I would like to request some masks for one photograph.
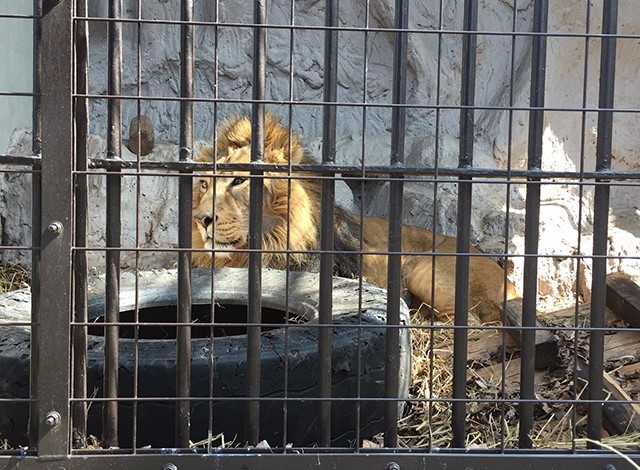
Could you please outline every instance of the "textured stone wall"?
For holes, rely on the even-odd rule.
[[[600,31],[602,1],[559,0],[551,3],[549,31],[559,35],[548,38],[546,105],[554,109],[545,113],[543,169],[575,171],[595,169],[596,112],[567,111],[571,108],[597,108],[601,43],[596,37],[589,40],[571,35]],[[430,32],[409,35],[408,102],[417,106],[407,112],[406,163],[411,166],[457,167],[459,111],[447,108],[459,104],[461,67],[461,34],[437,34],[440,23],[444,31],[462,30],[463,2],[448,0],[440,14],[438,0],[410,1],[410,27]],[[530,37],[488,34],[478,36],[476,102],[475,125],[475,167],[524,169],[527,165],[528,125],[527,111],[530,82]],[[355,105],[339,107],[337,160],[342,163],[387,164],[390,154],[391,112],[385,105],[391,102],[393,33],[350,31],[339,33],[338,99]],[[539,290],[543,309],[570,302],[579,269],[590,286],[590,263],[586,259],[580,267],[574,255],[591,253],[592,221],[592,187],[559,180],[543,187],[540,232]],[[321,151],[323,78],[323,33],[313,28],[296,31],[292,37],[287,29],[270,29],[268,35],[267,98],[302,102],[291,110],[285,105],[274,105],[269,108],[290,122],[316,157]],[[195,94],[201,98],[251,99],[252,76],[252,29],[245,27],[197,27],[195,35]],[[179,27],[156,24],[124,25],[124,93],[131,95],[177,97],[179,93]],[[479,181],[473,195],[472,234],[474,243],[486,252],[518,254],[524,252],[525,185]],[[143,176],[138,193],[134,177],[124,180],[123,241],[147,247],[166,247],[176,244],[176,180],[157,176]],[[453,181],[442,178],[436,185],[429,181],[406,183],[403,215],[406,223],[432,228],[441,233],[455,235],[457,190]],[[626,258],[638,254],[640,192],[631,186],[617,186],[612,189],[610,226],[611,254],[610,268],[639,276],[638,260]],[[3,240],[12,244],[29,244],[29,178],[6,173],[0,180],[0,220]],[[509,1],[480,1],[479,30],[490,32],[531,31],[534,2],[530,0]],[[153,121],[158,144],[150,160],[177,159],[179,108],[175,101],[140,101],[140,110]],[[640,109],[637,72],[640,61],[640,48],[633,39],[618,39],[615,103],[619,108]],[[615,170],[637,172],[640,162],[636,153],[640,138],[635,113],[615,113],[613,163]],[[383,28],[393,26],[393,0],[371,0],[368,17],[362,0],[340,3],[341,26]],[[387,185],[368,181],[364,190],[357,184],[353,196],[341,185],[340,203],[373,215],[387,216]],[[247,104],[202,102],[196,104],[195,138],[211,142],[215,125],[229,115],[250,111]],[[106,93],[106,23],[91,24],[90,93]],[[101,177],[92,177],[91,198],[94,213],[89,235],[95,244],[104,244],[104,185]],[[106,102],[94,99],[91,106],[92,154],[103,155],[106,130]],[[320,26],[324,21],[324,1],[295,1],[295,25]],[[230,23],[252,23],[252,11],[243,0],[220,1],[219,20]],[[632,0],[619,1],[619,33],[639,34],[640,16]],[[151,19],[179,19],[177,2],[144,2],[141,16]],[[269,1],[269,21],[283,25],[291,24],[291,1]],[[214,2],[196,2],[196,20],[215,20]],[[26,152],[29,135],[17,132],[10,146],[10,153]],[[509,260],[510,275],[518,284],[522,277],[522,256]],[[139,112],[136,100],[123,101],[125,126]],[[172,256],[144,257],[145,264],[174,262]],[[106,6],[91,1],[91,15],[106,16]],[[135,225],[136,193],[143,205],[137,231]],[[136,1],[125,0],[127,16],[136,16]],[[131,266],[135,259],[125,254],[124,263]],[[362,103],[377,105],[363,111]],[[137,51],[138,36],[141,50],[139,63]],[[123,150],[124,158],[134,157]]]

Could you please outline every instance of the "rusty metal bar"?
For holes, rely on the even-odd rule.
[[[535,349],[535,330],[529,329],[536,326],[537,280],[538,260],[536,256],[525,257],[524,266],[522,327],[526,327],[522,331],[521,349],[522,353],[520,379],[521,379],[520,394],[521,398],[526,400],[534,398]],[[528,170],[533,173],[541,168],[544,122],[546,51],[547,36],[542,34],[533,38],[532,47],[530,105],[533,109],[529,113]],[[538,255],[538,245],[540,213],[540,178],[530,177],[527,184],[525,226],[525,254]],[[520,425],[519,430],[519,447],[528,449],[532,445],[529,434],[533,426],[533,403],[526,401],[519,404]],[[534,7],[534,18],[533,31],[546,34],[548,18],[548,0],[536,0]]]
[[[335,180],[326,179],[321,182],[321,222],[320,245],[319,320],[318,357],[317,368],[319,397],[328,399],[318,402],[317,444],[321,447],[329,447],[331,442],[331,380],[332,360],[331,327],[329,326],[332,322],[333,256],[330,252],[334,247]],[[323,106],[322,166],[331,166],[335,160],[336,136],[336,117],[337,109],[335,105],[337,98],[338,31],[334,29],[326,29],[324,35],[324,100],[327,104]],[[338,1],[328,0],[325,4],[325,27],[334,28],[338,25]]]
[[[402,256],[397,253],[402,251],[402,233],[403,181],[398,180],[390,182],[389,201],[388,262],[387,326],[400,325],[400,307],[402,295],[401,288],[402,281],[401,262]],[[400,332],[398,328],[392,328],[386,331],[385,394],[387,398],[399,398],[400,342]],[[402,31],[395,34],[392,95],[393,104],[406,104],[406,67],[408,35]],[[392,122],[390,166],[398,168],[404,166],[405,107],[394,107],[392,111]],[[384,443],[386,447],[398,447],[398,402],[388,401],[385,408],[385,426]],[[395,0],[395,28],[402,30],[408,27],[409,6],[406,0]]]
[[[39,289],[37,293],[35,317],[40,332],[34,339],[32,353],[33,367],[38,375],[36,394],[37,402],[37,414],[31,418],[38,429],[38,440],[37,447],[39,456],[46,458],[68,456],[70,437],[69,415],[70,347],[71,277],[72,197],[72,155],[74,151],[72,133],[72,0],[65,0],[42,10],[40,54],[41,61],[41,81],[43,91],[41,104],[42,170],[42,185],[41,214],[44,229],[40,232],[41,241]]]
[[[173,170],[212,171],[213,167],[221,171],[230,170],[249,171],[258,167],[265,171],[285,173],[289,171],[304,171],[329,174],[342,174],[343,179],[356,178],[374,179],[380,181],[379,176],[384,175],[395,177],[414,176],[416,181],[434,182],[434,177],[441,177],[440,182],[453,182],[452,177],[467,176],[482,178],[479,182],[483,182],[492,177],[490,184],[512,182],[517,179],[519,184],[527,184],[526,179],[531,177],[529,170],[505,169],[444,167],[415,167],[391,168],[387,165],[369,165],[364,168],[360,165],[333,164],[330,168],[319,164],[296,164],[292,165],[244,163],[215,163],[163,161],[142,161],[138,163],[130,161],[118,161],[94,158],[90,160],[90,168],[123,169],[141,168],[155,170],[155,176],[171,176]],[[567,184],[557,179],[571,179],[598,180],[601,176],[600,172],[592,172],[541,170],[536,172],[537,179],[550,179],[544,184]],[[635,183],[625,183],[624,180],[634,180],[640,178],[640,172],[612,172],[607,175],[609,180],[618,180],[617,185],[631,185]],[[299,175],[300,180],[311,176]],[[29,158],[25,162],[30,163],[35,160]],[[313,178],[326,178],[320,175]]]
[[[215,397],[215,379],[214,374],[216,362],[214,343],[216,317],[215,294],[215,277],[213,269],[211,275],[211,295],[210,302],[211,306],[210,313],[211,326],[210,331],[209,354],[209,376],[208,397]],[[213,74],[212,75],[214,97],[218,99],[219,67],[219,28],[214,26]],[[213,434],[214,422],[216,418],[214,415],[214,401],[208,402],[208,430],[207,435],[208,439],[207,448],[207,453],[212,453],[214,448],[213,439]],[[215,166],[218,155],[215,143],[218,118],[218,105],[214,101],[213,108],[213,132],[212,141],[214,169],[215,174]],[[213,8],[213,20],[217,23],[219,16],[219,8],[220,4],[219,0],[215,0]],[[212,218],[214,222],[213,230],[215,231],[216,208],[214,199],[212,199]],[[213,192],[216,193],[216,182],[214,178],[213,185]]]
[[[257,400],[247,401],[245,417],[246,440],[249,445],[257,445],[259,438],[260,403],[258,399],[260,395],[261,327],[259,326],[262,316],[262,254],[258,251],[254,251],[249,254],[248,277],[248,297],[247,356],[247,396]],[[258,102],[265,98],[266,82],[266,27],[256,26],[254,30],[253,95],[254,101],[252,113],[251,162],[262,162],[264,155],[264,104]],[[249,249],[260,250],[262,246],[262,210],[264,186],[262,178],[250,178],[250,208]],[[256,0],[254,4],[254,22],[258,25],[264,25],[266,21],[266,0]],[[252,171],[251,174],[261,176],[263,171]]]
[[[601,328],[605,327],[604,316],[606,301],[606,285],[608,242],[608,226],[610,191],[610,185],[599,185],[595,188],[594,201],[594,232],[593,245],[592,290],[590,326],[594,328]],[[602,33],[608,36],[602,37],[601,48],[599,102],[599,108],[613,108],[614,98],[616,58],[616,38],[618,15],[618,0],[603,2],[603,14]],[[590,331],[589,356],[589,400],[603,400],[605,396],[603,391],[604,351],[604,330]],[[612,162],[613,111],[601,110],[598,114],[596,154],[596,171],[602,172],[604,182]],[[601,439],[602,425],[602,403],[589,403],[588,410],[587,435],[590,439],[598,441]]]
[[[118,352],[119,336],[119,327],[109,323],[118,322],[119,318],[120,250],[116,249],[106,252],[106,267],[105,348],[104,379],[104,396],[110,398],[118,398],[119,368],[119,356]],[[108,247],[120,248],[121,242],[121,174],[117,171],[113,170],[107,173],[106,216],[106,243]],[[113,21],[108,24],[108,93],[113,96],[121,96],[122,86],[122,22]],[[122,146],[122,103],[118,98],[111,98],[108,103],[108,123],[107,158],[119,159]],[[102,411],[103,429],[102,442],[105,447],[114,447],[118,445],[118,407],[116,401],[104,402]],[[109,17],[116,20],[121,18],[123,9],[122,0],[111,0],[109,4]]]
[[[288,426],[289,412],[289,405],[288,401],[289,397],[290,339],[290,319],[288,314],[286,314],[284,327],[285,331],[283,348],[284,352],[283,356],[283,388],[282,419],[282,447],[285,448],[289,442]],[[289,58],[288,97],[291,102],[294,98],[294,81],[295,77],[294,68],[294,55],[293,53],[295,41],[295,20],[296,16],[295,1],[291,0],[289,8],[290,20],[291,29],[289,33],[289,49],[291,52]],[[287,122],[289,130],[288,151],[290,156],[293,150],[292,141],[292,127],[293,105],[288,105]],[[287,269],[284,297],[285,312],[288,312],[290,308],[290,279],[289,272]],[[287,232],[286,249],[290,251],[291,233],[290,219],[287,222]],[[290,177],[287,181],[288,186],[287,191],[290,196],[291,190],[292,181]],[[289,198],[287,211],[289,212],[291,208],[291,202]],[[290,262],[290,258],[287,253],[287,260],[286,265],[288,266]],[[287,175],[291,177],[292,173],[290,170]],[[287,164],[291,165],[291,158]]]
[[[88,161],[87,145],[89,120],[89,104],[87,98],[76,98],[74,107],[75,121],[75,168],[77,172],[74,179],[75,221],[75,232],[74,247],[87,247],[88,199],[87,187],[88,175],[84,173],[87,169]],[[73,326],[72,334],[73,346],[73,398],[87,399],[87,326]],[[87,251],[77,249],[74,253],[73,277],[74,301],[73,321],[83,323],[88,321],[87,310],[87,280],[88,272]],[[88,93],[89,30],[87,21],[80,21],[75,24],[75,61],[76,93]],[[87,403],[80,401],[72,404],[73,448],[81,448],[86,445],[87,431]],[[87,0],[76,0],[76,15],[85,16],[88,10]]]
[[[42,0],[33,0],[33,12],[36,19],[33,23],[33,114],[32,118],[33,128],[32,153],[39,158],[33,161],[32,186],[32,247],[41,247],[42,220],[41,207],[41,186],[42,122],[42,98],[41,94],[42,74]],[[31,343],[30,396],[37,396],[38,388],[40,329],[39,325],[41,272],[41,252],[35,248],[31,253],[32,285],[31,284],[32,302],[31,308],[32,322],[30,345]],[[38,402],[31,402],[29,411],[30,415],[28,432],[30,445],[37,448],[38,434]]]
[[[454,322],[456,326],[468,326],[468,313],[469,257],[464,255],[469,253],[471,226],[470,227],[472,204],[472,185],[470,176],[460,176],[458,186],[457,227],[455,298]],[[469,107],[460,110],[460,121],[459,168],[464,169],[472,168],[473,162],[475,85],[476,75],[476,54],[477,34],[466,34],[463,39],[461,89],[460,105]],[[468,330],[464,328],[454,330],[453,398],[466,399],[467,361],[467,340]],[[461,448],[465,446],[466,403],[462,400],[452,403],[452,447]],[[464,0],[464,30],[472,32],[477,30],[478,4],[472,0]]]
[[[184,23],[181,26],[181,97],[190,99],[193,95],[194,43],[194,26],[188,23],[193,21],[194,0],[181,0],[181,18]],[[190,397],[191,359],[191,326],[177,327],[176,397]],[[178,253],[178,302],[177,319],[179,323],[191,323],[191,252],[187,250]],[[191,248],[192,215],[192,178],[190,174],[179,177],[179,248]],[[185,100],[180,102],[180,161],[191,161],[193,144],[193,102]],[[176,404],[176,447],[188,448],[190,437],[190,402],[178,400]]]

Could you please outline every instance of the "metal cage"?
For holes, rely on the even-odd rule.
[[[609,221],[612,188],[636,188],[640,173],[616,167],[612,152],[617,116],[640,112],[615,101],[617,43],[622,40],[638,42],[637,33],[618,33],[618,1],[578,2],[585,22],[566,30],[548,31],[554,5],[545,0],[503,2],[512,15],[505,30],[486,28],[482,2],[409,1],[349,3],[362,14],[351,23],[341,16],[344,2],[253,1],[253,12],[229,12],[224,2],[179,1],[179,17],[161,16],[142,0],[35,0],[32,14],[1,13],[0,24],[28,24],[33,27],[33,90],[0,89],[2,99],[32,99],[31,151],[21,153],[0,151],[0,175],[24,177],[29,183],[31,239],[17,243],[2,237],[0,257],[31,259],[30,317],[20,320],[0,312],[0,331],[19,327],[25,336],[8,346],[29,356],[21,372],[7,362],[2,382],[26,380],[24,396],[0,395],[2,409],[22,412],[19,433],[28,439],[7,440],[0,457],[5,468],[210,468],[299,468],[303,466],[400,469],[409,467],[510,468],[517,464],[539,469],[580,464],[589,468],[631,468],[640,464],[637,450],[620,454],[603,443],[603,410],[608,405],[638,407],[638,401],[606,396],[605,334],[619,330],[640,334],[636,328],[606,323]],[[312,347],[319,358],[307,372],[316,384],[308,395],[298,395],[291,385],[292,339],[300,324],[288,317],[277,326],[266,315],[265,288],[276,279],[263,265],[265,176],[289,182],[310,177],[320,182],[321,206],[317,273],[312,282],[317,301]],[[192,271],[193,254],[225,249],[192,247],[193,179],[227,171],[247,171],[250,203],[246,268],[240,278],[247,306],[241,320],[223,316],[216,292],[224,290],[224,276],[213,270]],[[363,223],[367,198],[383,193],[389,227],[387,251],[378,254],[388,262],[384,323],[368,324],[361,313],[348,325],[337,325],[334,262],[345,250],[335,244],[338,181],[356,193],[356,218]],[[424,214],[437,232],[438,197],[443,188],[453,192],[456,205],[445,208],[455,227],[456,252],[423,251],[421,257],[455,257],[455,304],[450,323],[438,323],[431,308],[420,323],[406,320],[402,237],[408,184],[422,184],[434,201]],[[470,322],[469,273],[473,257],[493,257],[506,269],[515,260],[521,263],[521,320],[510,322],[505,295],[501,324],[479,325]],[[580,224],[592,210],[593,252],[540,252],[541,194],[553,185],[571,186],[579,195]],[[539,314],[539,263],[543,257],[575,260],[576,285],[585,286],[583,260],[591,263],[589,326],[579,324],[580,288],[569,293],[575,312],[573,325],[544,327]],[[300,115],[315,125],[317,163],[265,163],[267,113],[275,112],[290,130]],[[567,43],[601,50],[596,73],[583,55],[584,77],[576,79],[578,105],[559,105],[546,99],[548,57]],[[542,398],[536,393],[538,333],[550,330],[566,333],[571,386],[563,397]],[[226,118],[242,110],[252,122],[249,163],[196,162],[200,139],[214,146]],[[489,187],[504,194],[503,247],[484,253],[469,248],[477,241],[471,224],[479,203],[477,187]],[[468,339],[471,332],[497,333],[499,391],[496,396],[469,396],[473,369]],[[573,135],[579,164],[572,170],[547,165],[544,155],[545,118],[552,114],[578,116],[582,133]],[[145,245],[140,202],[155,197],[159,180],[171,185],[177,224],[174,241]],[[219,396],[217,369],[225,358],[214,353],[214,329],[246,328],[246,356],[238,360],[242,386],[234,396]],[[143,331],[150,326],[172,329],[170,373],[159,380],[158,395],[147,394],[141,381]],[[144,317],[145,302],[158,303],[164,289],[145,294],[144,256],[162,254],[166,268],[174,268],[175,309],[161,322]],[[430,418],[425,424],[426,445],[406,447],[400,425],[404,409],[420,405],[431,411],[444,405],[450,414],[450,432],[437,444]],[[155,159],[143,157],[140,129],[123,142],[123,115],[139,117],[154,106],[167,111],[155,139],[172,141],[176,150]],[[402,347],[416,331],[429,333],[430,390],[405,392]],[[572,438],[565,449],[535,447],[536,407],[569,406]],[[498,105],[484,103],[477,90],[479,64],[492,64],[497,57],[486,37],[502,43],[511,56],[491,67],[506,67],[507,84]],[[283,395],[264,395],[264,334],[275,326],[283,329]],[[355,395],[335,396],[337,334],[353,331]],[[469,438],[469,409],[486,403],[500,409],[496,446],[476,445]],[[485,124],[501,116],[506,148],[504,162],[492,168],[474,158]],[[148,50],[165,48],[169,42],[179,44],[179,56],[167,54],[165,76],[175,78],[174,95],[158,93],[145,72]],[[451,395],[434,394],[434,333],[450,332]],[[234,80],[223,79],[225,31],[240,30],[245,41],[229,46],[252,70],[234,78],[246,85],[224,91]],[[387,37],[391,59],[386,92],[372,98],[368,85],[378,72],[369,62],[378,37]],[[379,395],[371,396],[362,388],[368,333],[384,342],[374,348],[383,354]],[[347,95],[341,85],[346,49],[358,41],[361,54],[360,96]],[[241,411],[236,418],[243,437],[231,446],[214,440],[221,404]],[[340,126],[358,116],[360,159],[341,159]],[[365,129],[372,115],[387,125],[382,135],[390,141],[385,160],[370,160],[378,141],[368,146]],[[512,192],[522,187],[522,251],[510,249]],[[323,39],[323,62],[297,67],[300,37]],[[406,137],[409,131],[436,139],[430,163],[413,158]],[[346,284],[355,311],[365,313],[371,293],[362,274]],[[520,368],[516,371],[517,393],[509,393],[507,338],[513,333],[519,338]],[[411,70],[409,58],[421,40],[433,44],[438,56],[424,59],[436,69]],[[287,424],[303,415],[312,423],[311,443],[297,447]],[[264,442],[266,408],[276,409],[284,428],[278,442]],[[299,273],[284,272],[283,311],[292,311]],[[428,72],[434,76],[429,99],[417,100],[412,77]],[[301,93],[297,74],[319,68],[315,93]],[[441,134],[453,134],[457,143],[453,165],[442,156]],[[518,133],[526,143],[526,168],[515,165],[512,144]],[[453,54],[460,78],[444,83],[443,55]],[[372,409],[382,410],[377,439],[369,435],[364,423]],[[139,436],[144,425],[167,437],[164,445],[149,445]],[[290,58],[276,75],[269,47],[284,48]],[[354,420],[348,441],[336,441],[335,430],[340,419]],[[588,155],[585,133],[591,118],[596,120],[595,156]],[[101,209],[100,241],[87,236],[95,208]],[[516,413],[518,438],[507,439],[506,410]],[[520,73],[529,85],[525,103],[518,99],[515,80]],[[411,15],[430,8],[434,24],[416,24]],[[158,406],[157,423],[138,418],[150,403]],[[360,230],[360,249],[353,251],[362,270],[366,234]],[[590,81],[597,81],[598,103],[586,93]],[[586,407],[586,426],[578,427],[578,407]],[[204,320],[193,312],[210,297]],[[172,381],[172,395],[163,395],[161,382]],[[526,62],[515,63],[516,49],[525,49]],[[195,422],[204,423],[205,435],[194,436]],[[204,58],[200,48],[207,42],[214,55]],[[130,212],[123,198],[128,191],[135,207]],[[285,21],[269,19],[277,8]],[[201,379],[205,392],[195,392],[195,383]],[[97,151],[94,134],[105,140]],[[123,318],[124,303],[133,316]],[[638,15],[630,5],[623,14]],[[124,346],[123,330],[132,335]],[[122,155],[127,144],[133,157]],[[284,255],[296,254],[287,244]]]

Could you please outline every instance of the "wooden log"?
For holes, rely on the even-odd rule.
[[[146,156],[153,150],[155,143],[154,130],[153,125],[149,118],[143,115],[133,117],[130,126],[130,133],[127,145],[130,151],[137,155],[139,151],[141,156]]]
[[[540,369],[547,368],[556,362],[558,355],[558,342],[556,337],[540,321],[536,319],[536,327],[541,328],[536,330],[535,337],[535,368]],[[507,302],[505,314],[507,325],[517,327],[522,327],[522,299],[514,299]],[[522,331],[515,329],[510,329],[509,332],[519,347],[521,345]]]
[[[633,282],[627,274],[620,272],[608,274],[606,280],[606,304],[619,316],[629,323],[633,327],[640,328],[640,286]]]

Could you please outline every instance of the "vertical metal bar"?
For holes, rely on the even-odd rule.
[[[72,188],[72,156],[74,151],[72,136],[72,56],[72,0],[65,0],[42,11],[41,80],[48,86],[42,88],[42,195],[41,206],[44,229],[41,233],[41,271],[36,316],[40,330],[47,333],[38,336],[34,351],[36,371],[39,375],[37,385],[38,415],[38,450],[40,457],[64,456],[68,454],[70,438],[69,431],[69,354],[70,342],[69,325],[71,306],[70,288],[71,284]]]
[[[361,174],[362,178],[359,182],[360,199],[358,216],[360,225],[358,236],[359,240],[359,250],[364,252],[364,230],[365,198],[365,182],[364,178],[365,174],[367,141],[366,135],[368,88],[368,78],[369,74],[368,63],[370,16],[370,1],[366,0],[365,4],[364,21],[364,29],[362,91],[362,101],[363,105],[362,112],[362,136],[360,152],[361,156]],[[357,346],[357,354],[356,371],[358,379],[357,384],[356,421],[356,449],[360,449],[361,444],[363,443],[361,431],[362,423],[362,411],[363,407],[361,402],[362,394],[363,361],[362,354],[363,347],[362,334],[362,316],[360,313],[358,317]],[[363,312],[363,298],[362,298],[364,278],[362,274],[358,278],[358,312]],[[358,258],[358,272],[363,273],[363,257],[361,254]]]
[[[596,155],[596,171],[605,174],[611,169],[611,159],[615,76],[616,54],[616,39],[618,12],[618,0],[603,2],[603,17],[601,51],[599,103]],[[591,313],[591,328],[604,328],[604,314],[606,302],[606,287],[608,231],[608,219],[610,188],[605,179],[597,179],[600,184],[596,184],[594,199],[594,229]],[[604,330],[595,330],[590,332],[589,363],[589,400],[597,400],[601,403],[590,401],[588,411],[587,435],[591,440],[601,440],[602,420],[603,382]]]
[[[586,8],[585,22],[584,55],[582,93],[581,132],[580,152],[579,156],[580,160],[579,170],[580,176],[578,183],[578,207],[577,222],[578,234],[576,252],[582,255],[584,209],[584,179],[587,132],[587,115],[588,89],[590,64],[589,60],[590,54],[590,40],[589,35],[591,31],[591,12],[592,4],[587,1]],[[574,325],[580,324],[579,314],[580,298],[580,287],[584,281],[583,260],[581,255],[576,261],[576,279],[574,319]],[[578,434],[577,424],[578,420],[578,409],[574,406],[572,410],[572,446],[571,451],[575,453]],[[574,399],[578,399],[580,382],[577,378],[578,374],[578,361],[574,361],[572,369],[573,384],[571,388]],[[581,345],[580,335],[575,334],[573,343],[570,347],[574,357],[579,357]]]
[[[282,439],[282,445],[285,449],[289,441],[288,428],[287,424],[289,416],[289,408],[288,404],[289,394],[289,364],[290,342],[290,332],[289,325],[291,324],[289,315],[285,315],[284,336],[284,341],[283,348],[284,352],[283,367],[284,371],[283,380],[282,424],[283,428]],[[292,153],[292,127],[291,127],[293,112],[294,90],[294,56],[293,52],[295,43],[295,1],[290,0],[290,17],[289,56],[289,87],[288,92],[289,100],[287,121],[289,129],[288,151],[290,156]],[[284,299],[285,312],[289,312],[290,300],[290,282],[289,271],[287,268],[286,275]],[[291,195],[292,178],[292,171],[291,167],[293,163],[289,158],[289,168],[287,174],[289,178],[287,182],[287,192]],[[286,248],[288,252],[291,247],[290,241],[291,233],[290,220],[287,221]],[[290,198],[287,199],[287,212],[290,212],[291,206]],[[287,252],[287,257],[286,266],[289,266],[290,258],[290,254]]]
[[[262,284],[262,254],[258,251],[251,251],[249,255],[248,276],[248,315],[247,340],[248,344],[247,357],[247,397],[256,399],[248,401],[245,416],[246,441],[251,445],[257,445],[259,438],[260,401],[256,400],[260,397],[260,343],[262,308],[261,296]],[[266,22],[266,0],[256,0],[254,4],[254,24],[259,25],[254,28],[253,100],[251,152],[251,161],[258,163],[263,161],[264,151],[264,105],[266,73],[266,30],[263,26]],[[262,223],[263,183],[261,171],[252,171],[251,175],[259,176],[250,179],[250,208],[249,249],[260,250],[262,246]]]
[[[511,194],[512,188],[510,175],[513,163],[513,107],[515,99],[515,93],[514,88],[516,69],[516,46],[518,37],[515,33],[517,32],[518,6],[518,1],[514,0],[513,5],[513,12],[511,26],[511,33],[512,31],[509,76],[509,102],[507,140],[508,144],[507,153],[507,170],[508,174],[507,178],[505,204],[505,226],[504,265],[508,265],[509,241],[511,236],[510,229]],[[507,357],[507,347],[502,347],[501,356],[501,375],[500,390],[501,396],[507,396],[506,371],[508,362]],[[503,402],[500,406],[500,450],[504,452],[506,445],[506,421],[507,405]],[[507,340],[507,333],[506,329],[501,329],[501,341],[504,346]],[[507,275],[507,270],[504,270],[503,280],[505,286],[508,280]],[[503,302],[506,302],[507,291],[504,292]],[[506,324],[503,313],[502,318],[503,324]]]
[[[440,132],[441,112],[440,108],[436,108],[435,113],[435,127],[434,140],[435,144],[434,155],[434,171],[432,221],[437,221],[438,198],[438,180],[440,160]],[[438,7],[438,35],[436,78],[436,105],[441,105],[441,84],[443,48],[443,36],[444,13],[443,0],[440,0]],[[429,330],[429,345],[428,356],[431,364],[434,364],[435,350],[435,343],[434,338],[435,332],[433,327],[435,323],[435,310],[433,304],[429,310],[429,320],[431,328]],[[428,405],[428,420],[429,446],[433,446],[433,424],[434,402],[430,401]],[[430,291],[433,300],[435,295],[436,271],[436,257],[433,253],[431,256],[431,282]],[[429,367],[428,392],[427,398],[433,398],[434,382],[434,367]],[[431,246],[436,247],[436,233],[434,229],[431,239]]]
[[[76,127],[75,144],[76,151],[75,164],[76,173],[74,181],[75,219],[75,246],[79,248],[87,247],[87,209],[88,205],[87,182],[87,147],[89,116],[88,98],[76,98],[74,111]],[[87,327],[75,325],[72,332],[73,344],[73,398],[87,399]],[[73,321],[79,323],[88,322],[87,311],[87,277],[88,273],[87,254],[85,250],[75,250],[73,272],[74,300]],[[88,33],[88,21],[77,22],[75,30],[76,94],[88,94],[88,56],[89,52]],[[87,434],[87,402],[78,401],[73,404],[72,417],[73,415],[74,448],[85,447]],[[87,16],[88,9],[87,0],[76,0],[76,16],[82,17]]]
[[[138,446],[137,440],[138,418],[139,404],[137,400],[139,393],[139,363],[140,343],[139,339],[140,331],[140,307],[139,303],[140,291],[139,277],[136,275],[135,282],[134,331],[133,336],[133,361],[132,374],[133,378],[132,397],[135,400],[132,404],[132,425],[131,429],[132,441],[132,448],[137,450]],[[141,186],[142,180],[141,173],[142,171],[140,163],[142,141],[141,134],[142,130],[139,124],[137,140],[138,148],[133,150],[136,154],[136,203],[135,220],[136,227],[135,244],[136,248],[140,248],[140,219],[142,193]],[[141,73],[142,63],[141,45],[142,39],[142,23],[137,23],[136,28],[136,91],[139,98],[142,94]],[[136,10],[136,19],[140,21],[142,18],[142,0],[137,0]],[[140,268],[140,252],[136,250],[135,267],[136,274]],[[141,102],[138,98],[136,102],[136,116],[141,116]]]
[[[181,20],[186,23],[181,24],[181,98],[188,98],[180,103],[180,161],[190,161],[192,157],[193,137],[193,102],[189,100],[193,95],[193,41],[194,35],[193,16],[193,0],[181,0]],[[177,349],[176,394],[178,398],[190,396],[191,342],[191,326],[182,326],[177,328]],[[179,323],[186,324],[191,323],[191,252],[185,250],[178,253],[178,307],[177,318]],[[192,176],[180,176],[179,185],[179,248],[191,248],[191,222]],[[186,400],[178,400],[176,408],[176,446],[188,449],[190,434],[190,402]]]
[[[528,178],[526,202],[525,229],[525,252],[526,256],[524,261],[522,326],[523,325],[521,350],[522,352],[521,367],[520,397],[524,400],[534,400],[535,350],[535,330],[526,328],[536,327],[537,279],[538,261],[537,256],[538,252],[540,208],[540,179],[532,176]],[[545,89],[546,53],[548,12],[548,0],[536,0],[534,7],[534,15],[533,32],[543,33],[532,38],[531,86],[530,97],[529,128],[528,147],[528,171],[535,172],[541,168],[544,119]],[[526,401],[519,404],[520,425],[519,430],[519,447],[528,449],[532,444],[529,433],[533,426],[533,401]]]
[[[106,308],[105,317],[107,324],[105,331],[104,398],[118,398],[118,367],[119,363],[118,350],[119,329],[117,325],[109,325],[118,322],[119,316],[120,250],[115,249],[106,251],[106,281],[105,300]],[[118,170],[110,170],[107,175],[106,214],[106,247],[119,248],[121,243],[121,176]],[[122,22],[112,20],[108,25],[108,95],[113,96],[121,95],[122,55]],[[122,139],[122,131],[121,100],[112,97],[108,103],[108,125],[107,158],[120,158]],[[102,439],[104,447],[114,447],[118,445],[118,403],[114,400],[103,402],[103,434]],[[122,0],[109,1],[109,18],[113,20],[120,19],[122,14]]]
[[[33,103],[33,138],[32,145],[33,155],[42,156],[42,101],[41,97],[42,63],[42,0],[33,0],[33,11],[35,19],[33,25],[33,90],[34,94]],[[40,330],[38,314],[40,310],[40,291],[41,255],[40,250],[34,249],[32,253],[32,276],[31,289],[32,303],[31,307],[32,321],[30,344],[31,348],[30,358],[31,362],[30,373],[30,396],[37,395],[38,385]],[[41,211],[41,163],[33,164],[32,183],[32,247],[41,247],[42,216]],[[38,402],[31,402],[30,407],[29,430],[29,442],[32,447],[37,448],[39,418],[38,420]]]
[[[398,327],[400,320],[401,285],[402,281],[401,265],[402,235],[403,181],[397,179],[390,182],[389,207],[388,252],[387,325],[391,327],[386,330],[385,381],[385,397],[399,399],[400,333]],[[404,166],[405,107],[406,99],[406,66],[408,34],[404,31],[395,33],[395,44],[393,69],[392,102],[396,106],[392,107],[392,124],[390,165],[395,168]],[[398,401],[388,400],[385,409],[385,427],[384,442],[386,447],[398,447]],[[395,0],[395,28],[400,31],[408,28],[408,2],[404,0]]]
[[[466,400],[467,338],[468,308],[469,258],[465,254],[469,253],[470,239],[470,226],[472,203],[472,185],[470,177],[460,176],[458,185],[457,228],[455,305],[454,323],[458,328],[454,330],[454,360],[453,399]],[[463,45],[461,87],[461,98],[460,125],[459,168],[470,168],[473,163],[474,129],[474,116],[476,65],[477,24],[478,6],[474,0],[465,0],[464,8]],[[452,407],[452,447],[461,448],[465,446],[465,433],[466,403],[462,401],[454,401]]]
[[[214,40],[213,63],[213,96],[214,100],[213,107],[213,139],[212,146],[214,154],[213,157],[214,166],[217,159],[217,148],[215,144],[217,124],[217,114],[218,110],[217,101],[218,96],[219,70],[218,64],[219,30],[216,24],[219,17],[219,0],[214,1],[213,20]],[[212,269],[211,275],[210,322],[211,320],[209,346],[209,397],[213,398],[215,394],[214,388],[215,384],[214,375],[214,370],[216,361],[214,344],[216,312],[215,301],[215,276]],[[208,434],[207,453],[211,453],[213,449],[214,405],[213,399],[208,402]],[[213,219],[215,222],[215,205],[212,200],[212,209]],[[214,180],[214,195],[215,193],[215,178]]]
[[[319,305],[319,337],[318,348],[319,354],[317,366],[319,398],[327,399],[318,402],[317,444],[321,447],[329,447],[331,442],[331,381],[332,347],[331,340],[333,269],[333,256],[331,252],[334,248],[334,239],[335,183],[333,179],[322,179],[321,211]],[[326,29],[324,37],[324,89],[322,159],[322,164],[331,165],[335,160],[336,130],[336,110],[337,88],[338,34],[336,29]],[[328,0],[325,4],[325,27],[334,28],[338,25],[338,1]]]

